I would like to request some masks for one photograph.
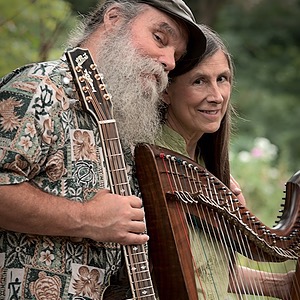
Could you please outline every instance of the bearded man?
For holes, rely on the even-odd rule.
[[[1,79],[0,86],[0,230],[0,299],[126,299],[130,293],[128,282],[121,284],[121,274],[124,258],[121,245],[144,245],[149,238],[145,233],[144,213],[141,200],[134,189],[131,195],[113,193],[105,158],[106,151],[103,146],[103,136],[100,132],[98,123],[89,112],[84,110],[74,84],[70,90],[72,77],[65,54],[57,61],[36,63],[19,68]],[[182,0],[108,0],[88,16],[74,33],[70,41],[70,47],[80,47],[88,49],[104,78],[108,90],[112,95],[113,110],[126,158],[137,142],[152,142],[159,123],[156,109],[160,93],[166,88],[168,72],[176,68],[191,68],[205,48],[205,39],[202,32],[195,23],[192,13]]]

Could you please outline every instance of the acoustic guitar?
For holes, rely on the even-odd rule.
[[[131,195],[131,189],[126,169],[126,166],[118,133],[116,121],[113,116],[113,105],[111,98],[103,81],[103,76],[99,72],[96,65],[87,49],[76,48],[66,52],[66,54],[78,93],[84,107],[93,117],[97,123],[99,128],[106,167],[108,175],[111,192],[117,194],[126,196]],[[144,245],[130,245],[128,246],[123,246],[124,253],[133,299],[144,300],[156,300],[149,267],[147,255]]]

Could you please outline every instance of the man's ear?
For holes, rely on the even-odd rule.
[[[104,24],[106,28],[106,29],[110,29],[117,25],[122,19],[122,15],[119,7],[115,6],[113,6],[107,10],[104,16]]]

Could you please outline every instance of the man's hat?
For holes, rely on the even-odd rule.
[[[178,18],[185,22],[189,30],[189,40],[187,48],[187,52],[185,56],[177,62],[174,70],[170,72],[170,76],[177,76],[186,72],[193,68],[197,63],[199,59],[204,52],[206,48],[206,39],[202,31],[198,26],[192,13],[189,7],[181,0],[135,0],[140,3],[144,3],[152,6],[162,11]]]

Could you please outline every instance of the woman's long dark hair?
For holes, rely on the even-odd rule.
[[[197,144],[196,155],[204,161],[206,168],[226,185],[229,186],[230,182],[229,148],[231,129],[231,116],[234,109],[229,101],[227,110],[221,122],[220,127],[215,133],[205,133],[199,140]],[[231,84],[233,81],[233,65],[231,57],[224,43],[218,34],[208,27],[204,25],[199,25],[206,37],[207,41],[207,45],[206,50],[199,60],[199,63],[206,58],[211,56],[219,50],[221,49],[226,56],[231,73]],[[170,76],[171,80],[182,74],[177,73],[177,74],[170,72]]]

